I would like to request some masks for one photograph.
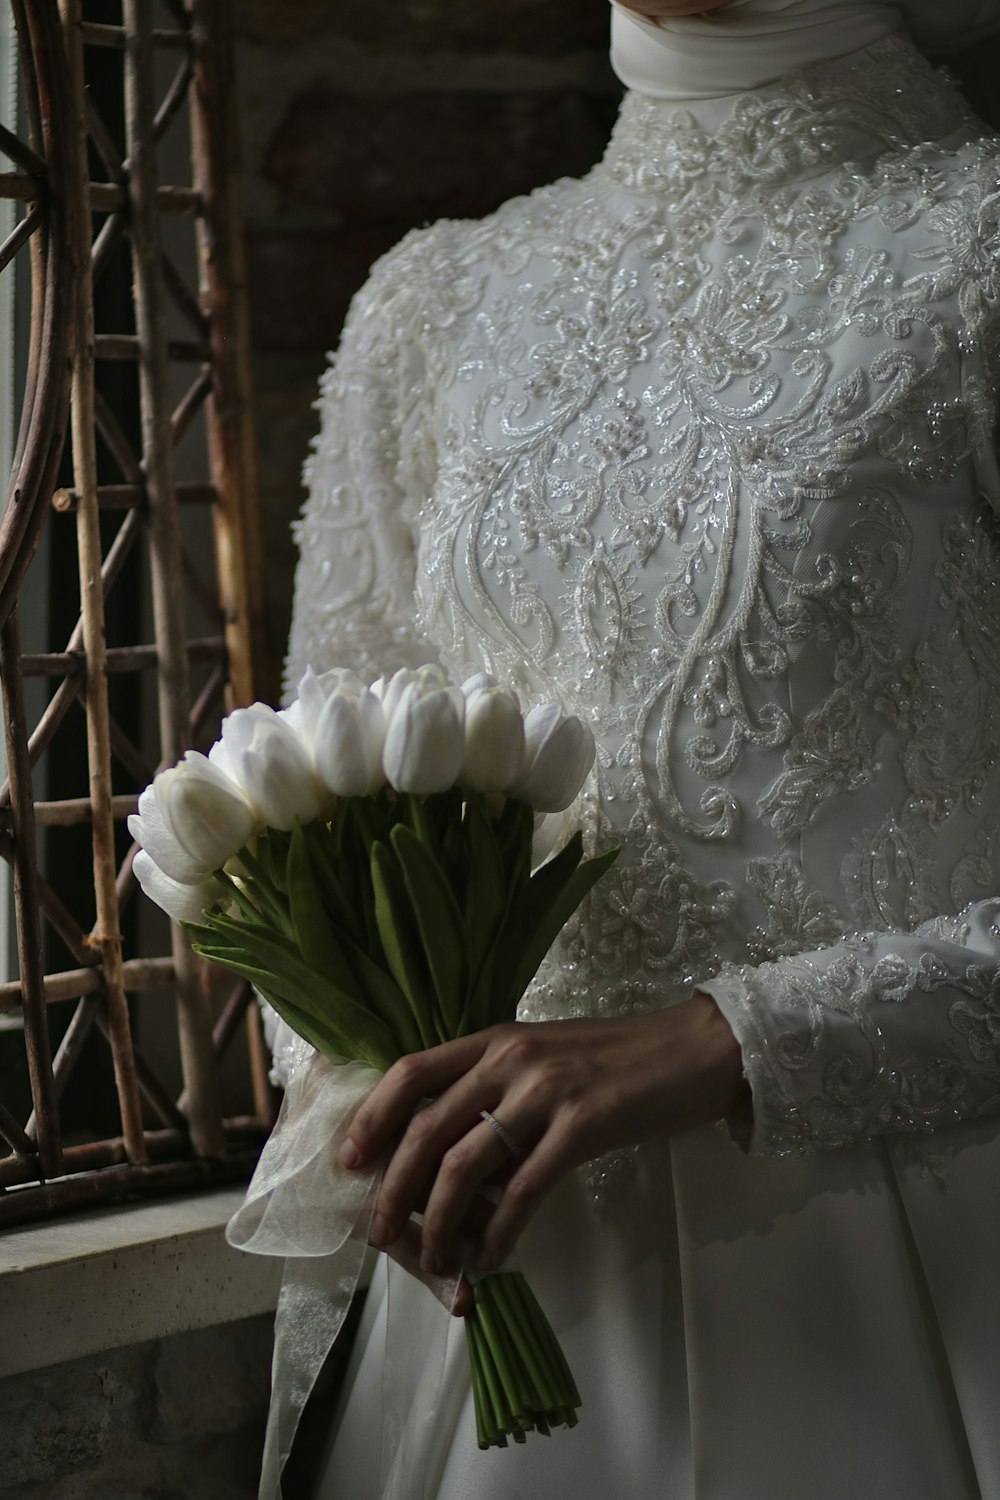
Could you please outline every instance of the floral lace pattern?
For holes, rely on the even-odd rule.
[[[923,1132],[950,1121],[974,1120],[1000,1111],[1000,983],[996,959],[1000,902],[979,903],[960,917],[961,926],[935,923],[912,934],[855,936],[830,949],[752,968],[728,966],[712,981],[712,991],[739,1038],[755,1101],[755,1147],[771,1156],[844,1146],[884,1133]]]
[[[732,1014],[810,1014],[828,1003],[839,1024],[810,1031],[811,1070],[787,1042],[760,1069],[758,1145],[839,1143],[871,1130],[925,1127],[967,1109],[959,1072],[987,1068],[982,996],[945,1005],[927,944],[904,974],[965,1046],[958,1063],[939,1039],[902,1082],[890,1049],[878,1052],[861,1101],[852,1096],[851,1026],[870,1048],[868,1012],[888,1003],[885,974],[838,936],[852,926],[902,932],[1000,886],[1000,842],[984,835],[983,813],[1000,795],[1000,544],[993,437],[1000,292],[1000,146],[981,132],[945,79],[896,39],[751,94],[689,108],[628,96],[605,159],[583,181],[556,183],[476,224],[446,222],[412,235],[378,265],[356,304],[320,397],[321,429],[309,464],[288,675],[348,659],[369,674],[437,656],[456,672],[491,669],[529,695],[556,696],[592,721],[600,759],[578,814],[593,842],[623,841],[625,854],[564,934],[523,1005],[525,1017],[616,1013],[671,1002],[730,963],[744,988]],[[764,1046],[763,1022],[741,1028],[750,1061]],[[820,945],[830,961],[804,970],[796,955]]]

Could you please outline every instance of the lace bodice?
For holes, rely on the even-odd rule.
[[[531,697],[554,696],[591,719],[601,750],[594,778],[576,811],[596,844],[622,839],[626,853],[565,934],[525,1002],[526,1017],[608,1013],[669,1003],[698,982],[713,990],[738,1034],[755,1094],[756,1145],[777,1152],[933,1125],[1000,1107],[1000,1011],[994,902],[943,928],[925,925],[1000,892],[1000,603],[995,434],[1000,232],[1000,153],[948,84],[905,41],[893,39],[780,84],[688,108],[628,95],[606,157],[583,181],[565,181],[508,204],[483,223],[445,222],[411,235],[378,265],[356,302],[321,391],[321,430],[309,465],[288,675],[347,661],[370,674],[437,656],[459,674],[487,667]]]

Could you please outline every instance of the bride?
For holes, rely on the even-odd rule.
[[[1000,1500],[1000,901],[1000,475],[994,450],[1000,326],[1000,147],[923,56],[1000,28],[996,0],[713,0],[637,0],[613,11],[613,61],[629,90],[605,159],[588,175],[510,202],[482,223],[446,222],[413,234],[373,269],[325,382],[304,516],[287,678],[345,663],[371,674],[438,659],[460,676],[487,669],[531,699],[556,697],[594,726],[600,761],[575,814],[596,847],[622,841],[625,853],[543,968],[517,1024],[421,1054],[392,1070],[356,1116],[341,1156],[348,1168],[392,1146],[372,1239],[389,1248],[421,1210],[424,1273],[454,1268],[457,1237],[483,1184],[493,1184],[494,1212],[472,1220],[480,1266],[498,1265],[516,1246],[567,1353],[584,1397],[579,1428],[505,1452],[477,1451],[458,1319],[438,1362],[427,1290],[383,1259],[368,1299],[319,1493],[324,1500],[973,1500]],[[287,1076],[302,1055],[287,1039],[276,1055]]]

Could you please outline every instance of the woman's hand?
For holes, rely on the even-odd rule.
[[[718,1119],[736,1111],[745,1100],[739,1046],[712,998],[697,991],[687,1002],[657,1013],[631,1017],[502,1025],[398,1060],[357,1111],[339,1156],[344,1167],[362,1167],[396,1144],[385,1170],[372,1223],[371,1241],[383,1249],[400,1239],[414,1212],[423,1211],[421,1266],[429,1274],[441,1274],[455,1264],[456,1239],[483,1208],[481,1189],[499,1198],[483,1229],[476,1265],[482,1270],[495,1269],[506,1258],[541,1200],[573,1167],[615,1148]],[[499,1134],[480,1116],[483,1109],[492,1112],[522,1154],[514,1158]]]

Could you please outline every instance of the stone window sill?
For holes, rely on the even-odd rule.
[[[6,1231],[0,1238],[0,1378],[107,1350],[250,1317],[275,1308],[280,1281],[281,1262],[236,1251],[225,1243],[223,1228],[243,1197],[242,1187],[229,1187],[191,1197],[100,1210]]]

